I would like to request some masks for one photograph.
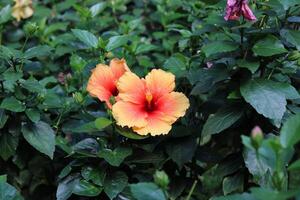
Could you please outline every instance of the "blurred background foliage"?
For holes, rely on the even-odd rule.
[[[257,18],[257,22],[248,22],[243,19],[228,22],[224,20],[225,0],[69,0],[33,0],[33,16],[18,22],[11,15],[14,2],[10,0],[1,0],[0,7],[0,171],[0,200],[32,199],[51,200],[81,199],[158,200],[170,199],[259,200],[270,199],[274,200],[299,199],[300,173],[299,149],[300,131],[300,97],[298,92],[300,80],[300,4],[298,0],[257,0],[248,2]],[[168,136],[142,137],[128,130],[115,127],[103,104],[89,96],[85,90],[90,71],[97,63],[107,63],[114,57],[125,58],[131,70],[143,77],[151,68],[161,68],[176,74],[177,90],[183,92],[189,97],[191,105],[186,116],[177,122]],[[251,131],[255,126],[259,126],[263,131]]]

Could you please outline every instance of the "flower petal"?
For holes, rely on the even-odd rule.
[[[139,78],[138,76],[133,73],[129,72],[126,72],[119,80],[117,86],[117,87],[119,91],[119,96],[121,100],[137,104],[144,104],[145,98],[145,85],[144,81]]]
[[[97,97],[102,101],[110,102],[109,101],[110,97],[113,95],[113,91],[116,90],[115,79],[111,71],[111,69],[106,65],[100,64],[96,66],[96,68],[92,71],[92,75],[89,79],[87,86],[87,90],[90,94],[92,96]]]
[[[189,101],[187,97],[182,93],[178,92],[172,92],[163,96],[157,101],[158,111],[164,113],[163,118],[165,121],[175,122],[178,118],[184,116],[186,112],[186,111],[189,107]]]
[[[129,102],[119,101],[112,106],[112,112],[113,116],[116,120],[118,125],[122,126],[122,127],[126,126],[131,127],[135,126],[142,127],[146,125],[147,123],[146,119],[147,115],[147,113],[146,113],[141,105],[134,104]]]
[[[141,135],[145,135],[149,134],[153,136],[160,135],[164,135],[169,133],[169,132],[172,128],[171,123],[165,122],[167,121],[162,120],[163,116],[163,114],[158,112],[156,112],[149,114],[149,116],[147,118],[147,125],[143,127],[133,127],[133,130],[137,133]]]
[[[242,10],[243,16],[247,19],[251,21],[255,21],[256,19],[256,18],[252,11],[248,5],[247,3],[243,3],[242,6]]]
[[[153,96],[153,98],[158,98],[164,95],[173,91],[175,87],[175,76],[171,73],[164,71],[160,69],[154,69],[145,77],[147,89],[150,91]]]
[[[127,71],[131,71],[130,70],[127,65],[125,59],[121,59],[121,60],[117,58],[115,58],[110,61],[110,65],[112,72],[117,80],[118,79]]]

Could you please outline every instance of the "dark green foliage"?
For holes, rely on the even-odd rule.
[[[257,18],[256,23],[243,20],[224,21],[226,0],[64,0],[46,0],[34,1],[34,16],[18,22],[11,16],[14,1],[2,0],[0,4],[0,200],[106,199],[151,200],[177,199],[196,200],[284,200],[300,198],[300,157],[300,98],[299,94],[300,76],[300,0],[248,0]],[[91,71],[97,63],[108,63],[114,57],[125,58],[130,69],[142,77],[154,68],[160,68],[176,74],[176,90],[187,95],[191,105],[186,115],[177,121],[168,135],[155,137],[141,136],[126,128],[116,127],[110,111],[98,100],[89,96],[85,88]],[[251,134],[251,130],[258,125],[262,130],[264,135]]]

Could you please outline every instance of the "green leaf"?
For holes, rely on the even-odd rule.
[[[21,130],[26,141],[39,151],[44,154],[48,156],[52,159],[53,159],[53,155],[55,150],[55,134],[53,130],[47,123],[40,121],[38,122],[33,124],[29,123],[26,123],[22,125],[22,129]]]
[[[97,48],[98,44],[98,40],[96,36],[93,34],[85,30],[76,29],[72,29],[73,34],[81,41],[87,45],[88,47],[92,47]]]
[[[72,154],[72,150],[73,150],[71,146],[70,148],[69,141],[67,140],[68,139],[61,136],[56,136],[56,145],[59,147],[68,154]]]
[[[182,168],[185,163],[191,160],[197,147],[196,139],[190,137],[188,138],[181,138],[177,140],[172,141],[171,143],[167,144],[166,149],[166,150],[168,154],[175,163],[181,168]]]
[[[177,76],[181,76],[183,72],[184,74],[186,71],[187,60],[185,56],[181,54],[177,53],[178,54],[174,54],[173,56],[166,60],[163,66],[165,68],[169,71],[173,73]]]
[[[280,140],[281,144],[285,147],[292,147],[300,141],[300,114],[298,114],[296,115],[291,117],[287,119],[287,120],[284,124],[280,132]]]
[[[288,192],[282,191],[274,190],[270,188],[257,187],[255,188],[251,188],[251,192],[254,197],[259,200],[271,199],[274,200],[286,200],[290,199],[298,193],[299,193],[299,190],[291,191],[286,191]]]
[[[9,159],[10,157],[14,155],[18,146],[19,140],[19,138],[10,134],[9,132],[5,133],[0,136],[0,155],[5,161]]]
[[[97,196],[101,193],[102,189],[103,188],[98,187],[91,183],[85,180],[79,180],[81,181],[76,181],[76,182],[73,189],[73,193],[77,195],[89,197],[93,197]]]
[[[72,195],[74,187],[75,187],[76,182],[78,182],[78,176],[74,175],[71,175],[66,178],[61,182],[58,185],[57,191],[56,194],[56,199],[59,200],[66,200]]]
[[[202,51],[204,52],[206,57],[209,57],[215,54],[220,53],[225,53],[234,51],[238,49],[240,45],[234,42],[228,41],[214,41],[207,44],[206,44],[202,47]]]
[[[243,193],[241,194],[235,194],[226,196],[218,197],[214,197],[210,200],[258,200],[252,196],[253,195],[247,193]]]
[[[284,10],[288,10],[289,8],[294,6],[300,3],[299,2],[298,0],[279,0],[280,4],[282,4],[282,5],[284,9]]]
[[[31,78],[27,80],[22,79],[20,80],[19,81],[22,87],[26,89],[31,92],[35,93],[39,93],[40,94],[44,92],[44,88],[36,79],[32,78]]]
[[[29,108],[28,110],[27,108],[25,112],[29,119],[33,122],[38,122],[40,119],[40,114],[38,110],[37,109]]]
[[[293,170],[297,171],[300,170],[300,159],[296,161],[291,164],[288,168],[289,171],[293,171]]]
[[[42,57],[51,55],[51,53],[53,49],[53,48],[47,45],[38,45],[40,46],[36,46],[26,50],[24,55],[26,59],[30,59],[36,57]]]
[[[120,192],[122,192],[127,185],[128,181],[128,177],[127,176],[124,172],[118,171],[116,172],[115,172],[106,176],[104,186],[104,190],[105,192],[111,200],[115,198]]]
[[[5,109],[0,109],[0,129],[2,129],[5,125],[9,117],[8,118],[8,114],[7,116],[4,110]]]
[[[244,182],[244,178],[243,175],[239,174],[235,174],[235,175],[227,177],[226,176],[223,180],[222,186],[224,195],[227,195],[235,191],[243,191]]]
[[[282,119],[283,115],[286,110],[286,98],[294,97],[294,90],[289,86],[283,83],[280,83],[268,80],[260,79],[253,79],[242,85],[240,89],[242,95],[246,101],[252,105],[256,110],[259,113],[270,119]],[[292,94],[291,92],[292,89]]]
[[[22,112],[26,109],[25,105],[14,97],[13,96],[11,97],[6,97],[2,102],[0,106],[0,108],[1,108],[14,112]]]
[[[243,155],[245,164],[250,173],[253,175],[254,182],[255,182],[260,185],[264,186],[269,185],[270,174],[268,173],[271,169],[257,154],[254,149],[248,147],[247,146],[248,144],[246,143],[251,143],[250,137],[242,136],[242,140],[245,147],[246,146],[247,148],[244,149]]]
[[[286,53],[287,51],[284,47],[280,40],[279,40],[274,36],[270,35],[260,40],[254,45],[252,49],[255,54],[259,56],[265,56],[263,57],[271,56],[279,54]]]
[[[129,36],[127,35],[117,35],[119,36],[114,36],[110,37],[108,42],[106,46],[106,50],[109,51],[111,51],[124,45],[129,41]]]
[[[91,138],[86,138],[77,143],[72,147],[75,152],[85,155],[88,155],[93,156],[98,153],[99,149],[99,145],[97,141],[95,139]]]
[[[4,182],[0,182],[0,199],[3,200],[23,200],[23,198],[20,194],[14,187],[9,184]]]
[[[82,72],[87,63],[85,60],[76,54],[72,54],[71,58],[70,59],[70,64],[72,68],[73,71],[78,72]]]
[[[139,140],[148,138],[150,136],[145,136],[139,135],[131,130],[132,129],[129,129],[118,127],[116,130],[119,134],[127,138],[135,140]]]
[[[141,182],[143,183],[132,184],[130,185],[130,189],[133,196],[135,198],[138,200],[166,200],[166,198],[163,192],[158,186],[153,183],[145,183]]]
[[[112,124],[112,121],[106,118],[102,117],[98,118],[95,120],[95,127],[100,130],[101,130],[107,127]]]
[[[87,166],[82,169],[81,174],[84,179],[88,181],[92,181],[93,183],[97,185],[102,186],[104,185],[104,181],[106,174],[104,170],[103,169],[95,168]]]
[[[150,44],[141,44],[136,48],[135,53],[136,55],[144,53],[157,49],[157,46]]]
[[[90,8],[90,10],[92,17],[95,17],[96,16],[103,11],[104,11],[105,7],[106,9],[107,3],[105,2],[102,2],[98,3],[94,5]]]
[[[5,23],[11,19],[11,12],[12,10],[10,5],[9,4],[7,5],[0,10],[0,24],[4,24]]]
[[[228,107],[220,109],[216,114],[210,115],[210,116],[204,125],[203,129],[202,130],[202,137],[209,135],[216,134],[217,134],[230,127],[231,126],[242,117],[243,113],[243,109],[238,108],[237,110],[236,106],[230,106]]]
[[[285,38],[287,42],[288,42],[293,45],[300,51],[300,32],[295,30],[292,30],[282,29],[280,32],[281,37]]]
[[[100,151],[99,156],[100,157],[105,159],[110,165],[118,167],[123,162],[125,158],[132,154],[132,149],[130,148],[120,147],[115,148],[117,149],[112,150],[108,149],[104,149]]]
[[[229,74],[229,70],[228,72],[227,68],[218,66],[219,67],[215,67],[208,69],[200,69],[196,71],[190,71],[188,75],[188,78],[191,84],[196,84],[194,88],[192,89],[191,94],[194,95],[199,95],[203,93],[209,92],[212,87],[217,83],[224,80],[228,79],[230,75]]]
[[[0,183],[4,183],[7,182],[7,175],[0,175]]]
[[[244,60],[237,60],[237,65],[242,68],[246,68],[252,72],[253,75],[258,69],[260,65],[260,63],[259,62],[255,62]]]

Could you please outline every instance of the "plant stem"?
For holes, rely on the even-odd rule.
[[[30,37],[26,36],[25,41],[22,47],[21,52],[24,53],[24,50],[29,38]],[[24,64],[24,59],[23,57],[21,64],[20,69],[22,69]]]
[[[190,200],[191,197],[193,193],[198,182],[198,180],[195,180],[190,190],[188,195],[185,200]]]

